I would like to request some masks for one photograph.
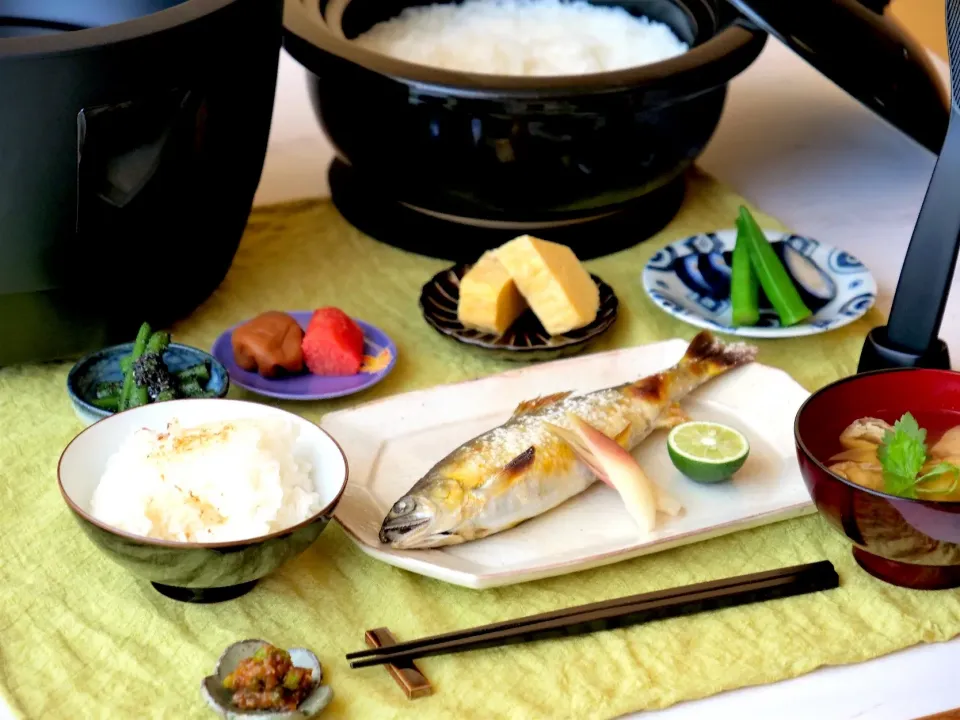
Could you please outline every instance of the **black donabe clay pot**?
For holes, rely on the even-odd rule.
[[[320,122],[341,155],[371,191],[429,213],[520,230],[598,217],[622,210],[656,190],[678,180],[704,148],[718,124],[725,98],[727,82],[750,64],[762,49],[767,35],[736,21],[735,11],[712,0],[635,0],[621,4],[632,12],[669,24],[683,41],[696,45],[691,51],[667,61],[621,71],[569,77],[509,77],[444,71],[405,63],[356,48],[346,41],[399,12],[407,3],[370,0],[292,0],[286,5],[287,49],[314,74],[309,79],[311,94]]]

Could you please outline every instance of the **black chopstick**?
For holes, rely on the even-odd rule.
[[[571,608],[416,640],[377,650],[349,654],[352,669],[394,663],[418,658],[582,634],[625,627],[655,620],[831,589],[839,586],[839,578],[830,561],[813,563],[624,598]]]
[[[732,577],[640,594],[566,608],[427,637],[397,644],[388,648],[377,648],[348,653],[345,659],[350,660],[373,656],[389,652],[401,652],[440,642],[458,640],[489,632],[536,624],[542,622],[570,617],[588,612],[628,606],[638,603],[672,599],[696,593],[707,592],[764,580],[798,575],[816,567],[833,568],[827,560],[814,563],[804,564]]]

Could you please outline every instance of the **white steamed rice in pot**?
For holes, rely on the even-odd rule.
[[[634,16],[620,6],[594,6],[582,0],[467,0],[461,4],[436,4],[406,8],[397,16],[374,26],[354,39],[355,43],[369,50],[401,60],[442,69],[480,73],[520,76],[575,75],[605,72],[653,63],[684,53],[690,48],[665,24]]]
[[[321,509],[320,498],[311,479],[312,465],[295,453],[299,430],[294,423],[277,417],[215,422],[185,428],[175,420],[163,432],[144,428],[133,433],[109,460],[91,501],[92,516],[109,526],[141,536],[179,542],[222,542],[249,539],[279,531],[304,521]]]

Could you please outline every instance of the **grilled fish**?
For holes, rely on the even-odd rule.
[[[630,451],[657,429],[672,427],[687,419],[677,404],[679,400],[710,379],[756,359],[757,348],[743,344],[724,345],[706,330],[694,337],[681,361],[672,368],[636,381],[574,397],[569,391],[522,402],[507,422],[461,445],[430,469],[389,511],[379,532],[380,541],[397,549],[433,548],[475,540],[510,528],[546,512],[587,489],[598,476],[554,428],[572,430],[571,416],[577,417]]]

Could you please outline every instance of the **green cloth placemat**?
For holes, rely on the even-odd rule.
[[[308,646],[320,656],[336,697],[323,716],[385,720],[391,718],[608,718],[631,711],[661,707],[734,688],[797,676],[823,665],[858,662],[921,642],[944,640],[960,633],[960,593],[913,592],[885,586],[856,568],[846,542],[814,515],[574,575],[487,591],[461,589],[381,564],[360,553],[334,523],[311,549],[239,600],[208,607],[172,602],[103,557],[82,534],[58,494],[55,473],[59,452],[80,428],[63,389],[68,363],[5,369],[0,372],[0,688],[15,712],[30,718],[210,718],[198,688],[226,644],[257,636],[283,646]],[[212,298],[188,320],[172,329],[177,340],[208,349],[222,329],[266,309],[303,310],[331,304],[378,325],[395,339],[400,353],[394,373],[365,395],[326,403],[284,405],[316,421],[326,412],[403,391],[491,374],[516,365],[487,358],[434,333],[421,319],[417,305],[420,286],[445,264],[380,245],[351,228],[328,202],[314,201],[255,210],[230,275]],[[350,671],[343,653],[363,647],[363,630],[388,625],[401,640],[597,600],[820,559],[832,559],[843,579],[840,590],[573,639],[424,660],[420,664],[437,689],[433,697],[409,702],[383,668]],[[623,310],[615,329],[591,350],[595,352],[675,337],[691,338],[696,330],[663,314],[644,296],[639,277],[646,258],[666,243],[698,232],[731,227],[741,198],[707,177],[693,173],[682,212],[656,239],[588,265],[617,290]],[[761,341],[761,362],[786,369],[810,390],[854,371],[863,336],[880,318],[872,314],[846,328],[810,338]]]

